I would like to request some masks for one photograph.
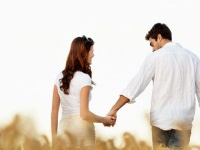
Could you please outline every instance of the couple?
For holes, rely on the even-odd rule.
[[[114,126],[116,119],[117,111],[127,103],[133,102],[144,90],[151,80],[153,83],[153,88],[151,102],[150,120],[152,128],[152,135],[153,149],[156,150],[164,147],[181,150],[187,149],[189,145],[193,119],[195,112],[195,94],[200,104],[200,60],[195,54],[176,43],[172,42],[172,35],[170,30],[166,24],[156,23],[145,36],[145,39],[150,42],[153,51],[154,52],[147,56],[137,75],[132,79],[125,89],[123,89],[117,101],[113,106],[108,114],[104,117],[96,115],[89,110],[89,102],[91,99],[91,89],[93,84],[95,84],[92,80],[91,61],[94,55],[93,50],[94,41],[90,38],[84,36],[75,38],[72,42],[64,70],[60,73],[58,75],[55,81],[53,95],[51,121],[52,136],[68,131],[73,136],[77,146],[81,149],[81,145],[90,149],[95,143],[95,131],[93,123],[102,123],[106,126]],[[61,119],[58,128],[58,114],[60,104],[62,108],[62,119]]]

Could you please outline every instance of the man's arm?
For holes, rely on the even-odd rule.
[[[117,101],[112,107],[110,111],[107,115],[108,116],[113,116],[115,119],[116,121],[117,115],[116,114],[118,110],[122,107],[127,103],[131,101],[126,97],[122,95],[120,95],[119,99]],[[103,125],[106,126],[111,126],[107,124],[106,124]],[[114,125],[115,124],[112,125],[113,127]]]

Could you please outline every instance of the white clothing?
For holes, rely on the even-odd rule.
[[[80,114],[80,94],[82,87],[87,86],[91,86],[91,90],[92,88],[92,84],[91,79],[89,75],[79,71],[78,71],[74,73],[74,77],[72,79],[70,83],[69,94],[70,95],[64,94],[64,92],[60,90],[60,85],[59,78],[60,80],[63,76],[63,74],[61,73],[58,74],[56,79],[55,83],[57,87],[60,98],[61,105],[62,109],[62,118],[64,118],[72,114]],[[91,100],[91,91],[90,93],[89,100]]]
[[[136,97],[141,93],[142,93],[151,80],[153,81],[153,88],[151,102],[150,121],[152,125],[165,130],[175,129],[180,130],[190,130],[192,127],[192,123],[195,112],[195,93],[200,105],[200,61],[198,57],[190,51],[185,49],[178,44],[179,43],[169,42],[163,46],[163,47],[147,56],[140,70],[137,75],[133,78],[124,90],[120,94],[128,98],[133,102]]]
[[[64,94],[64,93],[60,88],[60,83],[59,81],[63,76],[62,72],[58,74],[55,84],[56,84],[60,100],[62,111],[62,117],[59,124],[59,128],[58,130],[60,135],[66,136],[65,131],[66,131],[71,134],[73,142],[75,142],[74,144],[78,147],[84,146],[88,146],[89,147],[94,145],[95,141],[95,134],[94,125],[92,122],[88,122],[84,120],[80,117],[80,95],[81,89],[85,86],[91,86],[91,90],[92,88],[92,83],[91,79],[89,75],[79,71],[75,72],[73,77],[70,83],[69,94]],[[89,101],[91,100],[91,92],[90,90]]]
[[[71,140],[72,141],[73,141],[75,145],[79,148],[83,147],[81,146],[86,146],[90,147],[94,146],[95,142],[95,131],[94,124],[90,122],[88,122],[82,119],[79,114],[75,114],[73,115],[69,115],[69,116],[62,119],[61,120],[59,124],[59,134],[65,137],[69,137],[67,138],[66,139],[66,143],[72,144]],[[71,135],[69,136],[67,135],[65,131],[66,131]]]

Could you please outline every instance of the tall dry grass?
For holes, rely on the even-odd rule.
[[[75,150],[75,145],[74,147],[73,141],[70,135],[71,134],[66,133],[63,137],[59,136],[55,137],[53,145],[52,143],[46,135],[38,134],[34,126],[34,123],[29,118],[25,118],[17,114],[9,124],[2,127],[0,127],[0,150]],[[105,140],[100,137],[97,137],[96,144],[94,148],[91,150],[152,150],[151,146],[147,142],[143,141],[140,141],[130,133],[128,132],[124,132],[121,138],[123,142],[122,142],[120,147],[116,147],[114,139]],[[191,150],[200,150],[200,146],[194,145],[189,148]],[[163,150],[167,150],[167,148],[162,147],[159,149]],[[85,149],[80,149],[83,150]]]

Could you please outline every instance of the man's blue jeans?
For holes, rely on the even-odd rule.
[[[153,146],[153,150],[159,150],[165,147],[174,150],[187,150],[189,148],[189,144],[191,132],[191,130],[182,131],[178,130],[173,130],[175,129],[169,130],[163,130],[154,126],[152,126],[152,136]]]

